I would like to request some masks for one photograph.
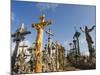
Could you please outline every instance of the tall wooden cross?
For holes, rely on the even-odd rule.
[[[16,60],[17,53],[18,47],[20,42],[24,40],[26,35],[31,33],[32,32],[28,31],[24,28],[24,24],[22,24],[22,26],[18,29],[17,29],[15,33],[10,36],[13,38],[13,42],[17,42],[16,43],[15,49],[12,56],[11,57],[11,71],[14,71],[14,67]]]
[[[51,30],[50,27],[48,31],[46,31],[46,33],[48,36],[48,47],[47,51],[48,49],[49,59],[50,57],[48,64],[49,62],[49,71],[52,71],[52,53],[51,40],[51,36],[53,36],[52,32],[51,34]]]
[[[51,54],[50,44],[51,42],[51,36],[53,36],[52,32],[51,34],[51,29],[49,27],[49,31],[46,31],[46,34],[48,34],[48,52],[50,56]]]
[[[37,73],[42,72],[42,44],[43,38],[44,28],[52,23],[50,22],[52,21],[46,21],[45,19],[45,15],[41,15],[43,16],[40,16],[40,22],[38,23],[33,23],[32,26],[34,28],[37,30],[36,45],[36,65],[35,72]]]
[[[74,40],[76,37],[76,41],[77,49],[77,54],[80,55],[80,52],[79,41],[80,32],[76,31],[73,37]]]

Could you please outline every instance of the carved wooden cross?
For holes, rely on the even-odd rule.
[[[42,44],[43,36],[44,28],[52,23],[50,22],[52,21],[45,21],[45,15],[41,15],[43,16],[40,16],[40,22],[38,23],[34,23],[33,22],[32,27],[36,29],[37,31],[36,44],[36,65],[35,72],[39,72],[37,73],[42,72]]]

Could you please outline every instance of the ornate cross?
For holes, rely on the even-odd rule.
[[[52,23],[50,22],[52,21],[46,21],[45,19],[45,15],[41,15],[43,16],[40,16],[40,22],[38,23],[34,23],[33,22],[32,27],[36,29],[37,31],[36,44],[36,65],[35,72],[39,72],[37,73],[42,72],[42,44],[43,38],[44,28]]]

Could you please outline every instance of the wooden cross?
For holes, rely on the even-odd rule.
[[[76,39],[76,43],[77,49],[77,54],[80,55],[80,52],[79,41],[80,32],[76,31],[73,37],[73,39]]]
[[[49,31],[46,31],[46,34],[48,34],[48,50],[49,56],[51,53],[50,48],[51,36],[53,36],[52,32],[51,34],[51,29],[49,27]]]
[[[36,65],[35,72],[37,73],[38,71],[38,73],[41,72],[42,72],[42,44],[43,38],[44,28],[52,23],[50,22],[52,21],[46,21],[45,19],[45,15],[41,15],[43,16],[40,16],[40,22],[38,23],[34,23],[33,22],[32,27],[36,29],[37,31],[36,44]]]
[[[86,40],[88,45],[89,53],[90,60],[91,59],[95,57],[95,49],[93,47],[93,43],[94,43],[90,34],[89,34],[95,27],[95,25],[94,25],[90,28],[89,29],[86,25],[84,29],[80,27],[80,30],[84,33],[85,33]]]
[[[21,53],[23,57],[26,56],[28,55],[25,55],[25,49],[24,48],[29,46],[25,45],[25,44],[24,42],[22,46],[18,46],[21,48],[22,48],[22,49]]]
[[[25,25],[23,23],[22,26],[18,29],[17,29],[15,33],[10,36],[13,38],[13,42],[17,42],[16,43],[15,49],[12,56],[11,57],[11,63],[12,63],[11,67],[12,71],[13,71],[16,60],[17,53],[18,47],[20,42],[24,40],[26,35],[32,33],[29,31],[25,30],[24,28],[23,26]],[[23,29],[24,29],[24,31],[22,31]]]

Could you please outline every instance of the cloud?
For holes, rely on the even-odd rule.
[[[37,7],[41,10],[39,11],[45,11],[51,9],[52,11],[56,11],[55,10],[58,6],[58,4],[46,3],[37,3]]]

